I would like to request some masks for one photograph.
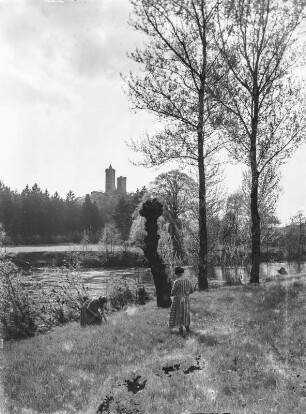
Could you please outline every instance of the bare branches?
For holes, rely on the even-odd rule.
[[[279,163],[289,157],[305,136],[306,120],[306,107],[300,90],[290,76],[289,70],[299,54],[294,48],[294,34],[301,20],[300,13],[305,9],[305,2],[269,0],[231,0],[218,9],[218,21],[219,33],[216,39],[225,67],[221,85],[212,92],[215,98],[225,110],[228,116],[223,125],[228,133],[236,159],[243,160],[249,168],[250,176],[249,194],[250,198],[251,218],[252,261],[251,282],[258,283],[259,279],[260,245],[260,212],[259,185],[272,163]]]
[[[288,70],[293,62],[297,60],[297,52],[293,49],[294,43],[294,33],[301,20],[300,14],[305,6],[302,4],[291,9],[289,4],[285,5],[277,3],[273,0],[263,0],[252,2],[245,0],[237,0],[231,3],[231,10],[219,8],[218,21],[220,35],[218,41],[220,51],[229,72],[222,80],[220,87],[221,93],[215,93],[215,97],[225,109],[230,117],[235,117],[238,122],[227,122],[226,128],[229,132],[234,144],[241,148],[238,154],[251,149],[247,142],[249,138],[256,149],[254,156],[260,155],[257,161],[259,173],[276,157],[281,156],[289,147],[293,147],[299,143],[303,135],[306,118],[301,111],[295,111],[296,103],[303,105],[300,92],[294,85],[292,81],[289,88]],[[297,128],[291,126],[296,122]]]

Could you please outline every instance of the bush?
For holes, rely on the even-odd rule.
[[[87,291],[84,286],[80,281],[78,268],[72,268],[68,269],[60,269],[58,272],[58,279],[57,286],[53,288],[48,287],[42,289],[40,301],[40,317],[44,324],[41,330],[47,330],[52,326],[66,323],[70,321],[75,321],[79,319],[81,308],[84,302],[84,298],[87,298]]]
[[[40,332],[44,332],[57,325],[79,320],[81,308],[88,293],[84,286],[80,281],[79,272],[79,255],[73,253],[63,268],[53,271],[52,278],[56,280],[54,287],[50,285],[43,285],[39,282],[34,282],[18,269],[10,260],[2,258],[0,262],[0,281],[2,336],[5,339],[14,339],[30,337]],[[136,281],[128,278],[112,277],[107,280],[107,294],[109,301],[109,310],[117,311],[134,304],[143,304],[152,298],[143,285]]]
[[[34,282],[25,277],[23,273],[10,261],[3,258],[0,262],[0,281],[2,336],[6,339],[16,338],[23,338],[32,336],[37,332],[47,331],[52,326],[61,324],[73,320],[78,320],[83,299],[87,292],[79,280],[78,269],[63,269],[58,272],[58,280],[56,288],[44,287],[38,282]]]
[[[146,290],[144,286],[131,279],[127,278],[123,279],[119,277],[113,277],[108,279],[107,284],[107,291],[106,295],[109,300],[109,306],[112,311],[117,311],[122,309],[130,305],[137,304],[145,304],[145,302],[151,299],[150,295]]]
[[[19,338],[33,336],[37,330],[38,326],[37,321],[37,312],[35,308],[34,300],[28,294],[28,289],[24,289],[24,284],[21,278],[21,274],[13,263],[7,260],[0,260],[0,277],[1,309],[1,321],[2,325],[1,330],[1,335],[4,339],[15,338]]]
[[[240,275],[237,268],[225,267],[224,270],[224,277],[226,281],[226,284],[232,286],[242,285],[243,284],[241,274]]]

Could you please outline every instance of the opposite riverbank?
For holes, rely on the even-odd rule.
[[[9,341],[4,343],[3,381],[6,399],[7,413],[69,413],[90,414],[108,407],[115,412],[154,414],[158,412],[170,414],[198,412],[241,413],[300,413],[306,411],[305,345],[306,325],[305,303],[306,291],[305,277],[298,280],[273,281],[256,286],[225,287],[191,295],[192,333],[184,339],[176,334],[169,334],[167,327],[169,309],[158,309],[153,301],[144,306],[137,306],[109,315],[109,325],[82,328],[76,323],[71,323],[43,335],[20,341]]]
[[[78,266],[81,268],[90,268],[94,269],[98,268],[131,267],[148,267],[148,264],[141,249],[135,248],[130,248],[116,247],[113,252],[106,251],[101,245],[86,246],[76,245],[68,246],[44,246],[32,248],[28,246],[2,249],[3,254],[19,267],[23,269],[51,267]]]

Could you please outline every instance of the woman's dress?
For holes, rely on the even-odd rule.
[[[169,326],[170,329],[181,326],[188,327],[190,326],[190,306],[189,295],[192,291],[192,286],[190,281],[186,278],[182,279],[179,279],[174,282],[171,292],[171,296],[174,296],[170,311]]]

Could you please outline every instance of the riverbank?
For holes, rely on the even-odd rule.
[[[226,287],[201,293],[197,292],[191,296],[192,324],[192,333],[185,339],[176,334],[169,334],[167,327],[169,309],[157,309],[154,301],[144,306],[133,307],[110,316],[108,325],[82,328],[76,323],[56,328],[52,332],[25,340],[5,342],[3,376],[8,413],[75,413],[90,414],[108,406],[116,412],[153,414],[159,412],[170,414],[197,412],[241,413],[300,413],[306,411],[305,372],[304,367],[306,355],[304,344],[306,332],[306,321],[305,308],[306,288],[305,277],[298,280],[270,282],[255,286]]]
[[[78,250],[75,246],[73,249],[67,246],[67,250],[46,250],[35,251],[21,251],[9,249],[4,250],[4,255],[15,263],[19,267],[26,270],[32,268],[57,267],[71,267],[90,268],[94,269],[99,268],[130,267],[149,267],[141,249],[131,248],[126,249],[117,247],[112,253],[106,251],[101,248],[98,250],[87,249],[79,247]]]

